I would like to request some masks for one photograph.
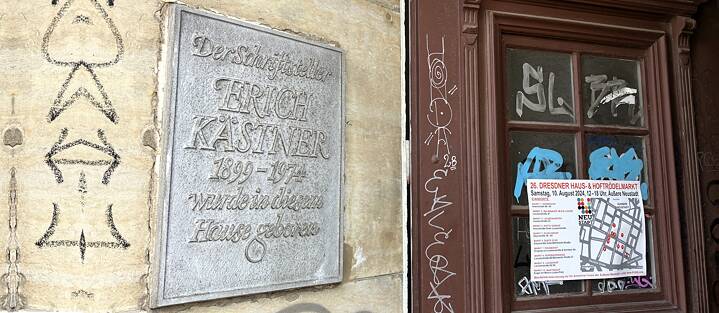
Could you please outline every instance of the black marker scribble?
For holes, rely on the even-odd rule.
[[[81,260],[84,261],[85,257],[86,246],[86,242],[84,234],[84,230],[81,230],[81,233],[79,243],[80,252],[81,256]]]
[[[85,97],[93,106],[99,110],[111,121],[116,124],[118,121],[118,117],[104,89],[92,68],[84,63],[78,63],[72,70],[60,89],[56,98],[48,114],[48,122],[52,122],[64,111],[73,104],[81,97]],[[92,92],[85,87],[78,87],[75,92],[66,99],[65,94],[75,74],[79,70],[83,70],[88,72],[91,76],[94,82],[94,92]],[[93,93],[100,95],[101,99],[96,98]]]
[[[100,248],[98,247],[109,248],[120,248],[127,249],[130,245],[122,236],[117,229],[113,219],[112,210],[113,205],[111,203],[106,210],[106,224],[109,226],[111,235],[117,241],[116,243],[110,242],[101,242],[101,241],[90,243],[90,246]]]
[[[97,135],[100,140],[102,145],[94,143],[84,139],[80,139],[67,143],[64,142],[68,134],[68,128],[62,129],[58,140],[45,156],[45,161],[52,171],[56,179],[56,183],[62,183],[64,180],[62,173],[58,165],[77,165],[100,166],[108,166],[103,175],[102,179],[102,183],[106,185],[108,184],[114,170],[120,163],[121,158],[115,151],[113,147],[108,142],[102,130],[97,130]],[[85,146],[94,149],[103,153],[109,157],[109,159],[101,159],[97,160],[93,159],[67,158],[57,158],[57,154],[76,146]]]
[[[94,69],[111,66],[119,62],[124,52],[124,46],[119,31],[110,17],[97,0],[67,0],[55,16],[43,37],[41,51],[45,59],[52,64],[71,68],[70,73],[61,86],[48,114],[48,122],[52,122],[64,111],[81,97],[85,98],[104,114],[111,122],[118,123],[118,117],[106,92],[103,85],[96,74]],[[65,60],[61,57],[53,56],[49,48],[57,26],[70,9],[75,1],[91,1],[97,13],[105,23],[115,40],[116,52],[113,56],[104,60],[89,61],[79,57],[75,60]],[[72,18],[72,23],[76,27],[101,27],[102,23],[94,24],[92,18],[84,14],[78,14]],[[94,83],[90,86],[80,83],[74,86],[78,72],[89,75]],[[114,5],[114,1],[108,1],[108,5]],[[53,6],[58,1],[52,1]],[[68,92],[70,86],[74,87]]]
[[[70,72],[62,83],[47,116],[48,123],[52,122],[75,103],[82,100],[86,100],[114,124],[118,124],[119,118],[102,82],[96,73],[97,69],[111,66],[119,62],[124,52],[124,45],[120,33],[114,23],[98,0],[66,0],[52,20],[43,37],[41,48],[41,52],[46,61],[57,66],[70,68]],[[93,166],[106,167],[101,180],[102,184],[107,185],[115,169],[120,163],[120,157],[109,143],[102,129],[97,130],[98,143],[81,138],[67,143],[68,129],[63,128],[57,141],[45,155],[45,162],[53,173],[57,183],[62,183],[64,179],[60,166]],[[127,249],[130,245],[122,236],[115,225],[112,212],[113,205],[109,204],[105,212],[105,223],[114,241],[94,241],[84,235],[84,229],[80,229],[79,239],[53,240],[60,215],[59,205],[53,202],[53,211],[50,225],[43,235],[36,243],[39,248],[52,247],[78,247],[83,263],[88,248],[96,248]],[[80,198],[80,212],[84,215],[87,204],[88,184],[84,168],[80,173],[77,190]],[[98,151],[102,155],[88,157],[86,153],[76,154],[64,151],[89,148]],[[105,43],[96,48],[96,39],[108,38],[111,43]],[[107,6],[114,6],[114,0],[107,0]],[[58,5],[58,0],[52,0],[51,5]],[[114,49],[106,50],[113,44]],[[71,34],[79,34],[76,38]]]
[[[77,15],[74,19],[72,23],[75,24],[81,23],[84,24],[92,25],[91,19],[87,16],[83,15]]]
[[[106,219],[105,221],[110,231],[111,236],[115,239],[115,242],[103,241],[87,241],[84,234],[84,230],[81,230],[80,238],[77,240],[51,240],[55,232],[58,222],[60,214],[59,204],[53,203],[53,211],[51,221],[49,227],[40,239],[35,243],[39,248],[70,247],[79,247],[81,260],[84,261],[87,248],[99,248],[122,249],[126,249],[131,246],[122,236],[115,225],[112,213],[112,203],[108,206],[105,212]]]
[[[87,187],[87,183],[86,176],[84,171],[80,171],[80,177],[78,183],[78,191],[80,195],[80,202],[83,209],[86,204]]]

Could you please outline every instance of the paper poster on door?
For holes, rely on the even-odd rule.
[[[598,279],[646,275],[646,229],[640,182],[635,181],[581,180],[553,180],[531,179],[526,182],[529,199],[531,249],[531,281]]]

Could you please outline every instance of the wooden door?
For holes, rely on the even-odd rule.
[[[446,1],[413,1],[409,3],[410,122],[411,156],[411,293],[413,310],[417,312],[527,312],[540,309],[559,312],[707,312],[707,305],[694,126],[688,61],[688,39],[695,24],[688,16],[695,11],[699,1],[679,0],[594,0],[486,0]],[[507,193],[516,185],[511,168],[516,167],[508,153],[515,132],[527,133],[530,138],[543,138],[547,129],[560,131],[575,141],[576,178],[587,172],[587,136],[603,135],[640,137],[644,148],[653,206],[648,212],[654,231],[656,272],[658,283],[650,290],[603,295],[605,289],[596,282],[582,282],[578,292],[526,299],[519,296],[515,271],[516,244],[511,239],[516,229],[513,218],[524,215],[521,207],[512,206]],[[504,79],[508,72],[507,52],[518,47],[531,52],[558,53],[566,56],[572,70],[573,109],[585,114],[588,106],[581,99],[583,90],[591,87],[583,82],[582,61],[600,57],[611,58],[616,65],[626,60],[640,69],[639,74],[646,101],[646,123],[637,127],[585,125],[578,116],[570,126],[543,121],[536,125],[512,122],[505,113],[508,90]]]

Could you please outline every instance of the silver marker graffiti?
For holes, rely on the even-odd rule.
[[[439,163],[431,176],[425,181],[424,190],[432,197],[432,206],[422,215],[431,231],[432,241],[425,247],[424,253],[431,275],[427,300],[434,301],[432,313],[455,313],[455,305],[452,300],[453,295],[445,290],[455,281],[457,273],[450,270],[450,259],[443,253],[451,242],[453,229],[442,222],[442,217],[453,204],[446,193],[442,191],[440,185],[445,178],[456,170],[459,163],[457,156],[452,154],[449,141],[451,134],[450,127],[453,117],[453,111],[448,96],[454,94],[458,89],[456,85],[452,85],[448,91],[447,74],[444,51],[444,37],[441,41],[441,48],[431,52],[429,41],[429,36],[427,36],[427,61],[429,80],[430,99],[428,105],[429,112],[426,117],[431,129],[424,143],[428,146],[434,145],[434,152],[431,163]]]

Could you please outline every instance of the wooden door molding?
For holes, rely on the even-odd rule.
[[[706,272],[702,203],[697,149],[694,104],[692,92],[692,81],[690,51],[690,38],[697,22],[690,18],[681,16],[673,17],[670,25],[671,37],[671,50],[673,70],[673,114],[676,127],[675,137],[679,139],[674,142],[678,146],[680,162],[678,166],[680,170],[679,192],[681,203],[685,241],[684,239],[685,253],[686,291],[688,296],[689,312],[709,312],[708,288]]]
[[[464,98],[463,106],[464,110],[464,115],[462,128],[464,137],[463,148],[463,158],[465,162],[465,180],[462,186],[466,213],[465,228],[465,238],[467,247],[466,262],[466,302],[467,312],[481,312],[490,285],[486,285],[482,275],[484,260],[482,236],[481,221],[485,219],[480,205],[483,199],[480,186],[481,182],[481,166],[480,133],[479,77],[480,73],[479,52],[479,25],[480,1],[465,1],[463,7],[462,41],[463,53],[461,59],[461,66],[463,74]]]
[[[591,10],[595,11],[599,10],[617,16],[632,16],[643,15],[647,18],[654,19],[663,19],[670,18],[674,16],[689,16],[696,13],[698,6],[708,0],[565,0],[561,1],[553,0],[502,0],[500,1],[537,4],[549,7],[562,8],[568,8],[579,11],[587,10]]]

